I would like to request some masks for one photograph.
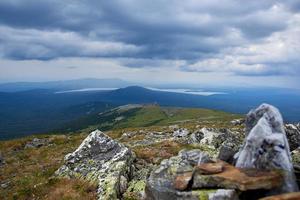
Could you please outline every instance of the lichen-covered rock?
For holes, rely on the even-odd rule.
[[[99,199],[120,199],[121,193],[125,191],[128,183],[132,175],[132,165],[134,158],[134,154],[125,146],[116,142],[99,130],[97,130],[89,134],[89,135],[74,152],[65,156],[65,164],[56,171],[56,175],[71,178],[81,178],[98,184],[98,195]]]
[[[132,180],[128,183],[128,187],[126,191],[123,195],[123,199],[127,200],[141,200],[145,199],[145,192],[146,180],[150,174],[154,167],[155,166],[141,159],[136,159],[136,162],[134,163],[135,169],[134,171]]]
[[[208,163],[212,161],[207,154],[195,149],[189,151],[183,150],[179,152],[178,156],[172,157],[169,159],[162,161],[161,165],[156,168],[152,172],[150,176],[147,180],[146,189],[146,199],[149,200],[200,200],[238,200],[238,196],[235,190],[229,189],[209,189],[203,188],[193,189],[191,188],[192,184],[191,180],[193,177],[194,171],[194,167],[202,163]]]
[[[198,163],[207,162],[211,159],[204,153],[199,150],[191,150],[189,151],[183,150],[179,152],[178,156],[172,157],[169,159],[163,160],[159,166],[153,170],[150,176],[147,180],[146,189],[146,194],[148,200],[153,200],[184,199],[185,196],[187,200],[199,197],[195,193],[189,192],[190,193],[177,191],[174,187],[174,182],[177,175],[193,171],[194,166],[198,164]],[[190,196],[188,199],[186,196]]]
[[[124,194],[123,193],[123,198],[126,200],[142,200],[146,198],[145,196],[145,192],[146,180],[132,180],[129,184],[129,186]]]
[[[209,145],[209,146],[213,146],[214,139],[219,135],[219,133],[212,129],[204,128],[203,127],[200,131],[203,135],[203,137],[200,142],[200,144]]]
[[[285,130],[288,140],[290,146],[290,150],[292,151],[298,148],[299,146],[300,148],[300,128],[299,124],[286,124],[285,126]]]
[[[279,192],[290,192],[298,190],[295,180],[294,174],[293,167],[291,160],[289,145],[287,139],[284,128],[282,117],[278,109],[270,105],[266,104],[263,104],[254,110],[252,110],[247,114],[246,123],[246,139],[244,143],[243,149],[239,152],[237,161],[236,166],[242,168],[254,168],[264,170],[276,169],[280,169],[284,171],[284,183]]]

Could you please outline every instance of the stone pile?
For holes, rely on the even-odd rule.
[[[242,147],[235,157],[237,159],[236,166],[231,165],[226,162],[219,160],[211,159],[204,153],[198,150],[186,151],[182,151],[176,156],[163,161],[151,174],[147,180],[146,189],[146,197],[151,200],[184,199],[190,200],[197,199],[207,199],[214,200],[221,199],[234,200],[240,197],[243,199],[256,199],[274,194],[299,191],[296,183],[290,154],[290,150],[281,115],[275,107],[267,104],[263,104],[256,109],[249,112],[245,121],[246,127],[246,138]],[[200,129],[204,136],[200,141],[201,144],[210,145],[216,148],[220,148],[219,158],[226,160],[232,159],[233,155],[237,150],[233,148],[237,146],[235,140],[229,141],[225,138],[231,138],[229,133],[217,133],[208,129]],[[222,141],[216,143],[215,141]]]

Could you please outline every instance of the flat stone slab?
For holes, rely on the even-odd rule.
[[[222,162],[217,162],[215,163],[204,163],[199,165],[195,167],[195,169],[197,172],[198,173],[205,175],[215,174],[220,173],[224,170],[224,163]]]
[[[260,199],[261,200],[299,200],[300,198],[300,192],[294,192],[292,193],[288,193],[280,195],[271,196]]]
[[[216,188],[237,189],[243,191],[261,189],[270,189],[278,187],[283,183],[283,179],[281,175],[278,171],[263,171],[255,169],[245,169],[237,168],[229,164],[222,161],[218,161],[216,165],[222,165],[224,171],[213,174],[207,175],[203,175],[201,169],[198,173],[197,170],[198,166],[194,172],[192,188],[196,189],[197,188]]]

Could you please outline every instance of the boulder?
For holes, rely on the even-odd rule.
[[[208,162],[210,159],[207,154],[204,153],[199,150],[191,150],[189,151],[183,150],[179,152],[178,156],[171,157],[170,159],[166,159],[162,161],[160,165],[153,170],[147,180],[146,187],[146,195],[147,199],[152,200],[160,200],[177,199],[186,197],[190,194],[180,192],[176,190],[174,186],[174,182],[178,174],[191,173],[193,170],[194,166],[198,164],[198,162],[202,163],[203,162]]]
[[[247,114],[246,121],[246,138],[243,147],[237,156],[236,166],[242,168],[255,168],[261,170],[281,169],[284,173],[284,183],[279,191],[272,191],[275,192],[290,192],[297,191],[298,189],[295,179],[292,162],[291,161],[290,150],[286,135],[284,128],[282,117],[277,108],[267,104],[263,104],[256,109],[252,110]]]
[[[59,168],[56,172],[56,175],[61,177],[78,178],[84,179],[88,181],[96,183],[98,186],[98,195],[99,199],[119,199],[121,195],[127,188],[128,183],[131,178],[133,169],[132,165],[134,158],[134,154],[128,148],[123,145],[118,143],[97,129],[88,135],[88,136],[74,152],[66,155],[65,158],[64,165]]]

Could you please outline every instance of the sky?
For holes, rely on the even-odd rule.
[[[198,86],[243,86],[300,88],[300,0],[253,0],[249,1],[241,0],[173,0],[153,0],[149,1],[137,0],[31,0],[0,0],[0,82],[66,80],[84,78],[117,78],[133,82],[148,84],[188,84]]]

